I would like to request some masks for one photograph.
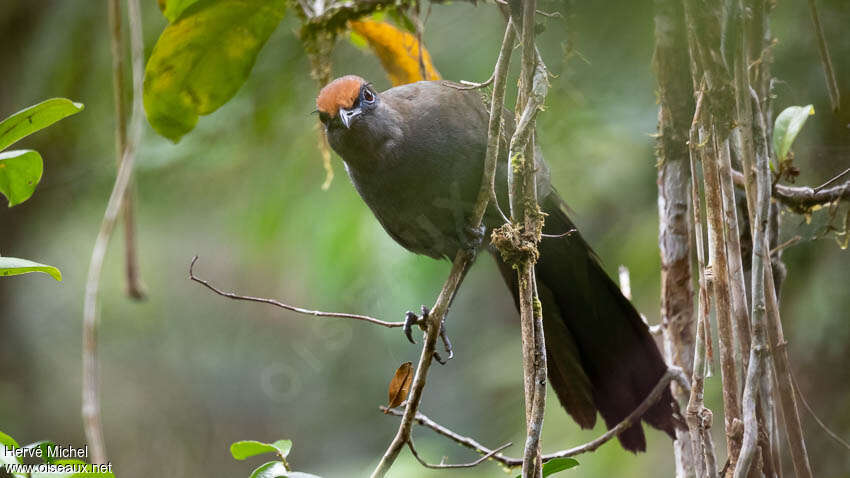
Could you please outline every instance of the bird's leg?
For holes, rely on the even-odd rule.
[[[463,227],[461,241],[461,246],[466,250],[473,254],[475,254],[483,242],[486,230],[485,224],[480,224],[476,227],[467,224]]]

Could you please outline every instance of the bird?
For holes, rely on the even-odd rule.
[[[396,86],[379,93],[371,83],[356,75],[345,75],[330,82],[318,92],[316,108],[330,147],[341,157],[353,186],[388,234],[407,250],[437,259],[451,259],[462,248],[475,247],[476,235],[467,224],[480,188],[487,144],[489,112],[480,92],[446,81],[423,81]],[[569,219],[567,205],[549,181],[549,170],[538,147],[535,155],[538,202],[546,217],[535,270],[543,315],[548,380],[564,409],[582,429],[595,427],[598,412],[610,430],[640,405],[668,369],[648,328],[638,312],[604,270],[599,259]],[[678,410],[668,387],[658,401],[642,416],[643,421],[675,438]],[[499,204],[507,204],[507,139],[514,133],[514,116],[506,110],[497,171],[496,194]],[[617,436],[623,448],[635,453],[646,450],[646,439],[640,420]],[[518,305],[517,275],[492,247],[488,247]],[[491,201],[482,222],[488,233],[505,223],[499,207]]]

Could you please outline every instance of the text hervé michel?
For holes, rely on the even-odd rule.
[[[71,458],[84,459],[88,457],[88,444],[82,447],[64,446],[60,445],[46,446],[34,446],[22,448],[12,447],[4,445],[4,455],[9,457],[24,458],[39,458],[62,459]]]

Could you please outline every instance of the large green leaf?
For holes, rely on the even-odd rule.
[[[248,77],[258,53],[282,19],[285,11],[285,0],[201,0],[173,23],[167,26],[155,45],[146,67],[143,98],[148,120],[156,132],[176,142],[195,127],[199,115],[210,114],[232,98]]]
[[[230,448],[231,453],[234,458],[238,460],[243,460],[249,457],[267,453],[277,453],[283,459],[287,458],[293,443],[289,440],[279,440],[273,443],[267,443],[251,440],[244,440],[233,443]]]
[[[200,0],[167,0],[163,2],[164,4],[163,14],[171,23],[175,22],[186,9]]]
[[[776,118],[773,133],[773,145],[776,156],[780,161],[785,160],[793,143],[809,116],[816,114],[812,105],[804,106],[791,106],[782,111]]]
[[[8,199],[8,208],[23,202],[31,197],[42,176],[43,168],[42,156],[34,150],[14,150],[12,151],[0,152],[0,193]]]
[[[66,117],[77,113],[83,110],[84,105],[64,98],[49,99],[20,111],[0,122],[0,151],[24,137],[48,126]]]
[[[9,257],[0,257],[0,277],[5,276],[17,275],[34,272],[42,272],[48,274],[58,281],[62,280],[61,272],[55,267],[34,262],[24,259]]]
[[[544,478],[561,471],[569,469],[575,467],[579,465],[578,461],[572,458],[557,458],[547,462],[547,463],[543,465],[542,474]]]

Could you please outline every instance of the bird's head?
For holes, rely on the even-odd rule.
[[[347,75],[334,80],[322,88],[316,100],[317,110],[321,121],[328,129],[341,126],[347,129],[356,121],[364,115],[368,114],[377,107],[379,100],[378,95],[369,83],[359,76],[353,75]]]

